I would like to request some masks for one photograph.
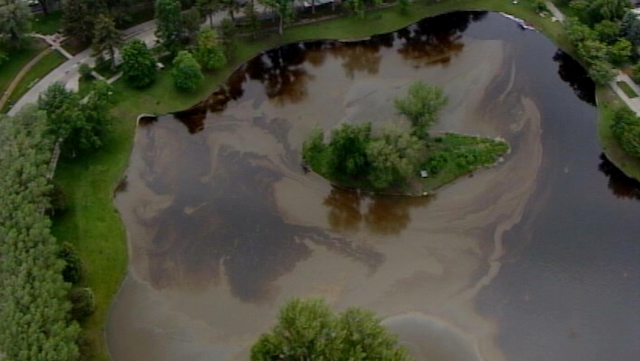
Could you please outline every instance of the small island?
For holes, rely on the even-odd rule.
[[[339,186],[387,194],[416,195],[428,195],[438,188],[447,184],[482,167],[486,167],[496,164],[510,148],[507,142],[501,139],[495,139],[451,133],[431,134],[430,129],[436,122],[441,109],[447,104],[447,99],[440,88],[419,81],[411,85],[406,96],[393,99],[395,108],[406,120],[406,124],[398,123],[386,124],[380,132],[374,133],[370,122],[359,125],[343,124],[336,129],[332,130],[328,141],[325,140],[325,130],[315,128],[303,145],[302,156],[305,166]]]

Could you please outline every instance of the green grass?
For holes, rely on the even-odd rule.
[[[429,143],[429,156],[424,163],[422,169],[429,170],[429,177],[420,179],[421,192],[431,192],[451,182],[480,168],[490,166],[496,163],[503,155],[509,151],[509,146],[505,141],[501,140],[450,133],[446,133],[432,139]]]
[[[634,98],[638,97],[638,95],[631,87],[627,82],[622,81],[618,81],[617,84],[626,95],[630,98]]]
[[[57,10],[59,11],[50,12],[48,16],[46,16],[42,13],[34,15],[31,23],[32,31],[33,32],[46,35],[56,34],[61,28],[61,23],[63,14],[61,10]]]
[[[53,233],[59,240],[72,242],[77,248],[87,268],[85,284],[93,289],[96,297],[97,312],[82,325],[93,349],[90,360],[108,361],[109,357],[104,339],[104,330],[111,301],[118,289],[127,266],[127,248],[125,232],[112,198],[114,188],[124,173],[132,146],[136,116],[141,113],[161,114],[186,108],[203,99],[240,64],[266,49],[294,41],[333,38],[339,39],[364,37],[396,30],[428,16],[455,10],[494,10],[512,13],[531,22],[546,33],[561,47],[566,47],[568,43],[562,33],[561,25],[539,17],[530,8],[514,5],[504,0],[451,0],[428,6],[423,3],[413,3],[407,16],[400,15],[396,8],[368,13],[367,20],[360,21],[349,17],[285,29],[285,34],[281,37],[274,34],[255,41],[239,40],[235,58],[226,68],[214,74],[208,74],[202,86],[190,95],[175,91],[167,68],[163,70],[155,84],[144,90],[135,90],[126,86],[122,80],[118,81],[114,85],[119,102],[113,112],[117,119],[110,138],[103,149],[95,153],[73,159],[65,159],[60,162],[55,177],[65,193],[68,201],[68,211],[54,220]]]
[[[629,177],[640,180],[640,159],[631,156],[622,149],[611,131],[612,119],[610,110],[617,106],[621,106],[623,103],[613,91],[608,87],[598,87],[597,91],[598,113],[598,136],[604,152],[608,159]]]
[[[5,51],[8,59],[0,65],[0,94],[4,94],[11,82],[24,66],[32,59],[45,49],[46,45],[43,41],[37,40],[33,40],[31,46],[25,49],[17,50]]]
[[[37,81],[41,79],[54,69],[66,61],[67,59],[58,52],[56,51],[52,51],[46,55],[35,64],[18,83],[18,84],[10,96],[8,101],[4,107],[3,112],[8,109],[10,104],[13,104],[25,94]]]

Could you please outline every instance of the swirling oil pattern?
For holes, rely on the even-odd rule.
[[[130,271],[112,307],[107,328],[108,347],[115,361],[247,360],[252,342],[273,324],[279,307],[290,297],[323,296],[337,311],[355,305],[376,311],[419,361],[640,360],[640,187],[615,168],[603,155],[597,141],[594,87],[582,68],[540,33],[520,30],[514,22],[495,13],[457,12],[423,20],[396,32],[354,42],[320,41],[295,43],[262,53],[237,69],[211,96],[188,110],[139,121],[126,179],[116,191],[115,201],[128,232]],[[505,138],[513,148],[498,166],[476,172],[439,190],[435,196],[418,198],[379,196],[333,187],[328,181],[301,168],[301,144],[315,126],[328,130],[345,123],[372,122],[375,132],[385,122],[404,122],[393,109],[393,100],[418,79],[441,87],[450,100],[434,130]]]

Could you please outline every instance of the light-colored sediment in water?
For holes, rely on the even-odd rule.
[[[307,100],[287,105],[268,101],[257,104],[249,98],[230,105],[222,115],[211,116],[204,130],[196,136],[187,135],[180,123],[166,122],[138,129],[126,189],[116,200],[128,231],[132,267],[111,312],[108,339],[115,361],[140,360],[247,360],[250,345],[272,325],[278,309],[290,296],[323,296],[338,310],[357,305],[376,311],[420,360],[462,361],[473,360],[505,360],[495,343],[497,323],[474,312],[474,297],[499,273],[503,234],[519,221],[534,189],[542,157],[540,116],[535,104],[513,85],[514,69],[503,42],[466,39],[464,50],[445,67],[413,69],[396,56],[383,56],[377,74],[360,74],[352,80],[343,77],[339,60],[326,59],[322,67],[308,69],[314,82],[307,84]],[[297,166],[299,147],[314,124],[328,129],[344,121],[370,120],[376,123],[396,118],[390,109],[393,97],[403,93],[411,82],[421,79],[443,87],[450,100],[438,129],[505,138],[517,142],[503,164],[452,183],[431,199],[379,200],[363,199],[346,208],[354,200],[338,193],[332,206],[326,204],[332,188],[319,176],[303,174]],[[259,300],[239,298],[233,267],[241,255],[231,252],[220,257],[209,275],[191,272],[191,261],[182,257],[189,244],[179,245],[178,240],[199,235],[172,234],[171,221],[195,219],[218,199],[233,202],[232,193],[212,199],[198,189],[202,184],[214,191],[229,184],[224,182],[240,160],[228,161],[228,157],[249,153],[259,155],[250,159],[248,170],[262,169],[256,174],[237,173],[256,181],[252,187],[268,190],[259,194],[272,203],[266,214],[277,214],[289,225],[327,230],[331,236],[346,241],[337,246],[330,241],[320,242],[302,232],[294,240],[306,250],[292,263],[276,258],[271,262],[283,268],[267,281]],[[507,79],[508,95],[499,98],[490,96],[487,89],[498,78]],[[195,162],[205,169],[185,185],[186,162]],[[270,132],[255,119],[262,119],[275,126],[275,119],[287,119],[285,131]],[[213,228],[224,222],[224,214],[212,212],[213,216],[203,218]],[[175,194],[179,187],[193,187],[193,194],[183,188],[180,198]],[[241,242],[230,230],[228,243]],[[242,252],[261,252],[249,247]],[[283,141],[273,134],[286,134]],[[250,211],[253,203],[243,203]]]

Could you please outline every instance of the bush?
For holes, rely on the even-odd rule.
[[[93,292],[90,288],[75,288],[70,292],[69,297],[72,304],[71,316],[74,320],[79,321],[86,319],[89,316],[94,313],[95,309],[95,300]]]
[[[191,53],[187,51],[180,51],[173,61],[173,67],[172,72],[175,87],[180,91],[189,92],[193,92],[204,79],[200,66]]]
[[[89,79],[93,78],[92,72],[93,70],[91,66],[85,63],[82,63],[79,68],[79,72],[82,78],[85,79]]]
[[[408,361],[412,359],[404,348],[399,345],[396,337],[390,333],[380,324],[381,320],[372,312],[356,308],[350,308],[338,315],[334,314],[326,303],[319,299],[304,300],[298,299],[292,299],[281,309],[276,326],[268,333],[262,335],[251,350],[251,361],[296,360],[345,360],[360,361],[364,360],[387,361]]]
[[[615,108],[612,113],[613,121],[611,127],[613,135],[625,152],[636,158],[640,158],[640,118],[630,109],[625,106],[620,106],[622,107]]]
[[[58,258],[62,259],[66,263],[62,273],[65,281],[74,285],[79,283],[82,278],[83,274],[83,265],[82,261],[78,255],[76,250],[74,246],[68,242],[64,242],[61,246],[58,252]]]

